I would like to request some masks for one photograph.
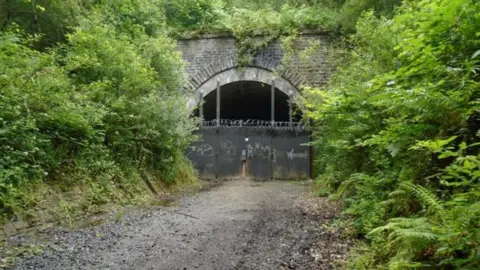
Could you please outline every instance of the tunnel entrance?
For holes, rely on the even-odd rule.
[[[292,89],[287,93],[271,85],[255,81],[237,81],[221,85],[217,80],[217,88],[204,96],[201,90],[195,115],[202,119],[198,132],[202,140],[190,146],[188,156],[199,173],[199,177],[204,179],[221,178],[251,178],[256,180],[275,179],[287,179],[291,180],[308,179],[311,173],[311,150],[309,146],[310,136],[305,126],[300,123],[301,116],[298,112],[294,103]]]
[[[220,119],[237,120],[241,120],[245,121],[249,120],[272,121],[272,86],[258,82],[252,81],[238,81],[221,86],[220,103]],[[274,88],[274,121],[279,122],[299,122],[301,117],[296,105],[291,101],[291,97],[277,88]],[[203,119],[206,121],[211,121],[217,118],[216,112],[217,108],[217,89],[203,97]],[[195,109],[195,116],[201,117],[201,108]]]

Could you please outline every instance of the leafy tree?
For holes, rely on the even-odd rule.
[[[58,38],[43,28],[28,28],[23,17],[18,15],[9,18],[6,29],[0,32],[0,110],[0,214],[7,216],[21,213],[34,204],[25,186],[47,184],[70,186],[89,186],[91,203],[100,203],[115,199],[114,185],[124,189],[127,196],[135,196],[140,176],[148,174],[165,183],[174,183],[192,177],[192,171],[183,154],[193,137],[194,123],[189,117],[185,98],[179,90],[184,79],[182,62],[173,40],[166,36],[161,27],[164,23],[150,23],[162,8],[158,1],[144,3],[146,7],[158,6],[157,10],[151,13],[139,6],[141,2],[133,0],[119,3],[111,2],[89,4],[76,2],[86,12],[69,21],[62,21],[52,27],[66,26]],[[17,1],[9,12],[25,7],[26,1]],[[51,12],[45,3],[45,13]]]

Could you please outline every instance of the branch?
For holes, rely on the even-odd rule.
[[[36,9],[35,0],[33,0],[31,1],[32,5],[32,8],[34,16],[34,23],[37,24],[38,28],[38,30],[41,34],[41,28],[40,24],[38,20],[38,15]]]

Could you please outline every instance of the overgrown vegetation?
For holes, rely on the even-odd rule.
[[[315,145],[318,149],[319,183],[322,191],[334,198],[343,198],[347,204],[344,213],[359,236],[366,238],[366,245],[358,248],[350,263],[351,269],[478,269],[480,265],[480,143],[480,24],[480,5],[477,1],[463,0],[424,0],[420,1],[404,1],[391,20],[366,11],[356,25],[356,31],[349,42],[355,46],[327,89],[306,89],[304,102],[305,112],[315,123]]]
[[[283,38],[286,47],[302,29],[325,30],[348,37],[343,63],[326,89],[304,89],[304,115],[313,121],[319,176],[317,181],[323,194],[346,201],[345,216],[357,235],[365,240],[356,249],[350,263],[351,269],[475,269],[480,267],[480,159],[479,155],[480,111],[480,4],[473,0],[276,0],[267,1],[247,0],[146,0],[103,1],[87,0],[0,0],[0,215],[10,217],[33,206],[40,199],[33,191],[55,186],[82,186],[88,189],[88,207],[124,197],[135,198],[142,178],[153,178],[169,184],[191,178],[192,170],[182,153],[192,138],[193,122],[189,119],[183,94],[179,91],[184,76],[180,56],[175,51],[173,38],[210,33],[231,32],[238,41],[241,53],[250,56],[276,38]]]
[[[175,51],[175,42],[165,34],[152,7],[159,5],[159,1],[119,1],[100,3],[96,1],[51,1],[20,0],[0,2],[3,14],[0,21],[3,26],[0,36],[0,216],[7,218],[31,208],[42,199],[35,196],[40,184],[67,190],[74,185],[87,189],[88,205],[132,198],[140,194],[139,188],[144,175],[151,175],[153,179],[168,185],[189,180],[193,177],[191,167],[182,155],[192,138],[193,121],[189,119],[184,96],[179,91],[183,78],[183,66],[180,55]]]
[[[231,33],[236,40],[239,52],[239,60],[241,65],[248,65],[254,55],[269,44],[273,40],[277,39],[294,40],[301,31],[313,30],[318,31],[328,31],[332,33],[349,33],[353,31],[357,20],[365,9],[372,9],[376,14],[390,16],[393,12],[394,7],[399,4],[401,0],[274,0],[265,1],[245,0],[200,0],[194,1],[184,0],[170,1],[166,6],[167,27],[169,34],[175,37],[188,37],[197,36],[202,34]]]
[[[205,33],[222,33],[229,32],[240,38],[245,37],[252,37],[256,35],[265,35],[270,36],[283,33],[288,34],[294,29],[306,29],[350,32],[354,30],[356,21],[365,10],[371,9],[378,15],[390,16],[395,8],[401,1],[397,0],[272,0],[266,1],[244,0],[200,0],[194,1],[178,0],[169,2],[166,6],[167,26],[171,34],[179,36],[190,36]]]
[[[184,160],[183,151],[192,138],[193,123],[188,117],[183,94],[178,91],[184,78],[181,60],[172,38],[209,33],[230,32],[236,37],[245,60],[270,41],[283,35],[295,36],[300,28],[317,29],[352,29],[338,18],[350,10],[342,8],[355,1],[366,7],[377,7],[376,1],[332,0],[313,1],[287,0],[266,1],[236,0],[198,0],[194,1],[138,0],[111,1],[81,0],[0,0],[0,216],[11,217],[30,208],[43,198],[32,190],[49,190],[38,186],[47,184],[56,190],[72,186],[81,186],[88,189],[87,208],[122,197],[133,198],[139,193],[138,184],[147,174],[168,184],[191,178],[191,166]],[[254,39],[257,34],[265,35],[265,40]]]

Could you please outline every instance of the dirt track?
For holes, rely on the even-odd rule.
[[[155,209],[139,214],[127,214],[121,221],[75,231],[55,230],[48,233],[49,242],[43,254],[34,257],[22,259],[15,264],[15,269],[223,269],[335,269],[338,260],[344,259],[347,245],[341,242],[336,234],[325,230],[322,225],[331,220],[336,211],[335,207],[324,200],[305,197],[307,184],[280,182],[268,182],[232,181],[215,188],[181,199],[176,206]]]

